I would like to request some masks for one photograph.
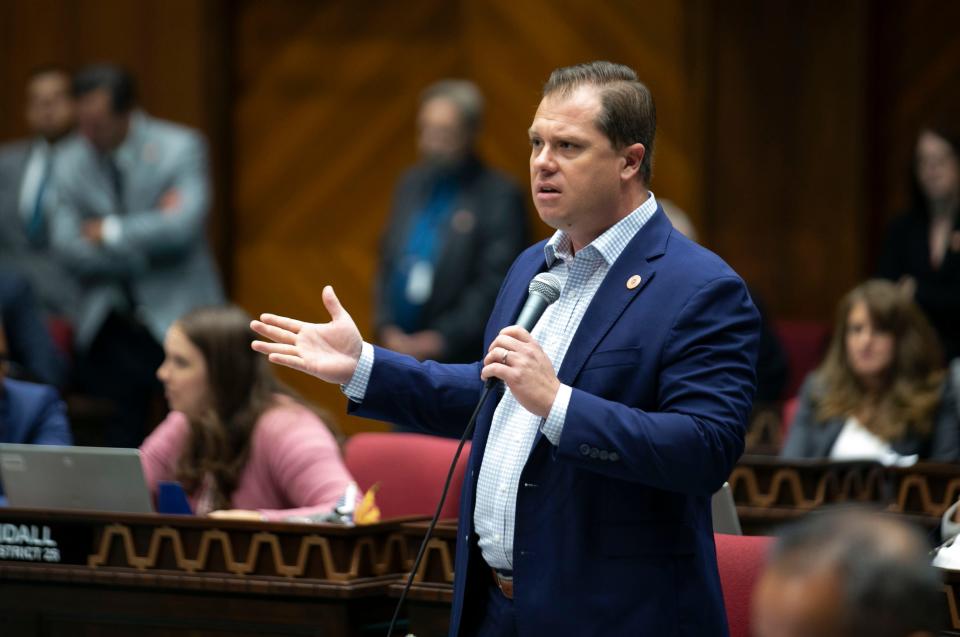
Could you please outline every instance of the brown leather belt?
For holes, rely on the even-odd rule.
[[[513,579],[504,576],[498,573],[496,569],[491,568],[491,572],[495,583],[503,595],[508,599],[513,600]]]

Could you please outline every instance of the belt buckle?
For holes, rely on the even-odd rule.
[[[502,576],[496,569],[491,568],[491,572],[493,576],[494,581],[501,592],[507,599],[513,600],[513,579]]]

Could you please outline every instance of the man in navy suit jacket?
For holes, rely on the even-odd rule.
[[[9,443],[71,445],[72,437],[64,406],[57,391],[54,387],[6,378],[7,353],[6,342],[1,323],[0,325],[0,442]],[[0,484],[0,501],[3,500],[2,484]]]
[[[343,385],[354,413],[440,432],[464,426],[488,377],[504,380],[505,393],[480,411],[461,499],[451,635],[620,635],[723,636],[727,631],[712,534],[710,497],[724,482],[742,451],[754,389],[759,317],[742,281],[720,258],[676,233],[649,190],[655,119],[652,97],[631,69],[605,61],[554,70],[531,127],[531,187],[540,218],[557,231],[551,240],[531,247],[516,260],[504,282],[486,328],[487,357],[470,366],[424,363],[363,343],[359,332],[329,286],[322,295],[333,321],[315,325],[266,314],[252,328],[273,341],[253,344],[273,361]],[[532,277],[545,269],[561,278],[562,292],[531,333],[514,325]]]

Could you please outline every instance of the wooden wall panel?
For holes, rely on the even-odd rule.
[[[956,135],[960,130],[960,38],[956,25],[960,23],[960,4],[941,0],[920,0],[906,3],[886,1],[876,3],[871,20],[869,92],[868,126],[871,132],[864,162],[870,167],[871,186],[867,214],[871,246],[876,248],[882,240],[886,225],[893,216],[907,208],[909,201],[908,180],[917,132],[921,126],[932,124],[950,127]],[[865,267],[872,271],[878,253],[875,248],[869,254]]]
[[[487,97],[487,119],[479,141],[480,153],[527,188],[529,150],[526,133],[539,99],[540,89],[553,67],[594,59],[613,59],[633,66],[650,85],[660,105],[660,132],[657,142],[656,189],[698,214],[702,193],[702,91],[700,59],[689,54],[691,42],[700,42],[687,13],[699,3],[617,1],[599,4],[583,0],[558,4],[544,0],[519,3],[506,0],[425,0],[403,4],[381,1],[358,6],[347,3],[281,3],[251,0],[241,5],[236,21],[237,84],[235,156],[236,241],[233,265],[236,299],[252,311],[274,311],[312,320],[328,320],[319,298],[323,283],[332,283],[347,308],[369,336],[377,242],[388,212],[392,188],[401,171],[415,160],[414,123],[418,94],[428,84],[443,77],[460,76],[476,80]],[[285,373],[283,377],[304,393],[327,405],[343,405],[341,392],[297,373]],[[345,431],[376,428],[374,424],[342,416]],[[537,236],[547,236],[550,230],[536,221]]]
[[[733,265],[762,298],[773,316],[830,320],[837,300],[862,277],[861,264],[866,244],[862,218],[865,186],[863,161],[865,92],[865,1],[838,3],[820,0],[787,5],[756,0],[736,0],[715,11],[711,108],[709,115],[712,139],[706,183],[707,227],[705,242]]]
[[[636,68],[657,97],[659,122],[653,190],[685,208],[698,226],[703,243],[720,253],[753,284],[775,317],[830,318],[837,297],[871,271],[874,248],[886,220],[904,204],[905,176],[915,129],[924,119],[954,117],[960,106],[960,39],[955,34],[960,4],[932,0],[772,3],[756,0],[568,1],[453,0],[371,1],[360,6],[345,0],[237,0],[6,0],[0,10],[0,140],[22,135],[22,91],[30,67],[49,62],[83,63],[105,58],[126,64],[140,76],[144,104],[152,113],[200,128],[211,138],[218,192],[213,236],[234,297],[251,312],[277,311],[322,321],[327,317],[318,299],[322,284],[331,282],[367,333],[378,238],[397,176],[415,160],[413,123],[420,89],[444,75],[476,79],[488,99],[487,123],[479,141],[482,154],[527,187],[527,129],[548,72],[559,65],[600,58],[619,60]],[[309,396],[340,411],[339,391],[292,372],[283,376]],[[372,426],[345,418],[347,431]],[[539,237],[550,232],[537,222]]]

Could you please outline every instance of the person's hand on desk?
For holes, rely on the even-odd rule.
[[[254,510],[233,509],[227,510],[216,510],[209,513],[208,516],[216,519],[266,521],[266,517],[259,512]]]
[[[532,337],[528,331],[518,326],[510,326],[503,329],[490,345],[481,374],[483,380],[493,377],[502,379],[521,405],[528,411],[543,418],[548,416],[555,400],[560,384],[551,362],[539,344]]]
[[[259,320],[251,321],[252,331],[274,342],[253,341],[251,345],[254,350],[268,355],[270,362],[282,365],[307,373],[327,382],[342,384],[349,382],[355,372],[362,350],[362,337],[354,321],[338,300],[331,286],[325,286],[322,293],[323,302],[331,317],[331,321],[327,323],[307,323],[295,319],[269,314],[262,314]]]

